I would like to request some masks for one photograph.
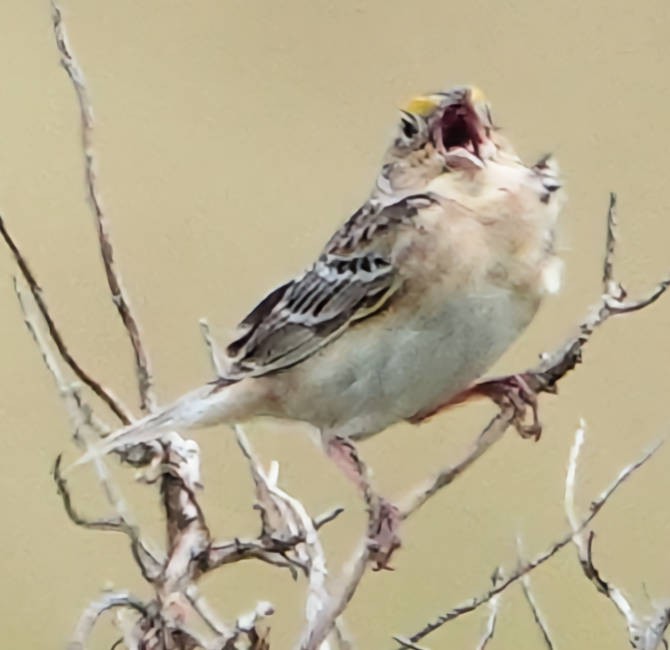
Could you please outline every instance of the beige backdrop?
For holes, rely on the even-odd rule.
[[[552,149],[564,168],[571,200],[564,214],[565,290],[545,307],[528,332],[493,371],[519,370],[565,337],[597,295],[607,193],[616,189],[621,201],[621,274],[632,289],[645,290],[669,268],[670,8],[666,0],[565,2],[326,1],[292,0],[283,2],[80,0],[65,4],[73,44],[87,75],[97,115],[101,179],[120,264],[150,344],[160,398],[165,401],[211,376],[196,324],[206,314],[223,337],[261,294],[308,263],[330,232],[364,199],[400,104],[412,94],[460,82],[477,82],[492,100],[497,118],[529,158]],[[484,589],[496,564],[515,564],[515,536],[521,533],[528,552],[541,550],[565,528],[560,499],[567,452],[580,416],[590,423],[579,497],[585,506],[625,463],[668,429],[670,298],[642,314],[610,323],[588,348],[585,365],[561,385],[561,396],[541,399],[546,431],[539,445],[509,436],[466,476],[427,507],[404,531],[405,546],[395,562],[397,571],[368,575],[349,611],[348,622],[364,648],[387,647],[391,633],[410,634],[429,617]],[[4,0],[0,5],[0,209],[34,265],[63,332],[81,361],[131,403],[136,402],[129,350],[106,292],[83,190],[77,110],[71,86],[57,63],[47,0]],[[21,321],[11,286],[12,262],[4,248],[0,252],[0,420],[4,442],[0,462],[2,528],[0,564],[0,627],[5,647],[61,648],[83,606],[107,584],[146,594],[122,537],[79,530],[67,521],[48,473],[55,455],[64,448],[73,456],[64,410]],[[667,450],[620,492],[597,521],[597,558],[605,574],[615,579],[641,608],[670,595]],[[315,514],[339,502],[349,509],[324,535],[333,568],[346,557],[363,525],[358,499],[301,428],[256,426],[251,436],[263,458],[281,460],[285,486],[303,497]],[[464,408],[422,427],[398,426],[361,447],[385,493],[397,498],[422,476],[454,458],[493,412],[484,404]],[[560,648],[628,648],[623,626],[611,607],[581,576],[571,548],[533,576],[536,592]],[[299,628],[301,587],[277,570],[248,564],[217,573],[206,580],[206,590],[228,618],[263,597],[277,604],[272,647],[289,648]],[[202,434],[208,518],[218,535],[252,534],[256,529],[250,482],[228,430]],[[494,649],[524,650],[543,646],[518,589],[506,594]],[[449,625],[426,644],[434,648],[474,648],[485,612]],[[135,489],[130,498],[160,538],[153,492]],[[105,509],[85,471],[77,481],[81,507],[92,514]],[[106,621],[94,647],[115,638]]]

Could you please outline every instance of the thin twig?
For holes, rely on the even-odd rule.
[[[206,318],[200,318],[199,323],[202,336],[209,354],[210,363],[217,376],[223,376],[223,368],[220,360],[222,358],[217,344],[212,335],[210,327]]]
[[[217,635],[223,637],[228,636],[231,632],[225,624],[219,620],[218,615],[214,612],[206,599],[200,592],[196,584],[194,583],[187,587],[186,591],[186,595],[194,609],[210,630]]]
[[[338,624],[338,620],[342,615],[355,594],[364,576],[369,563],[376,560],[378,565],[389,559],[388,552],[386,558],[381,560],[377,557],[367,535],[359,544],[345,564],[346,568],[343,572],[337,589],[331,588],[332,594],[327,604],[309,623],[303,634],[300,650],[318,650]],[[366,484],[363,495],[368,516],[368,534],[373,530],[377,511],[380,506],[379,498],[372,490],[370,484]],[[358,466],[358,471],[361,476],[368,476],[368,469],[360,458],[356,456],[355,461]]]
[[[614,259],[616,244],[616,196],[611,193],[607,217],[607,229],[602,279],[603,294],[600,302],[595,308],[591,308],[579,326],[577,334],[550,353],[543,353],[539,365],[521,374],[529,388],[536,393],[556,393],[558,382],[581,362],[583,349],[596,329],[611,317],[640,310],[652,304],[662,296],[670,285],[670,276],[665,278],[646,296],[637,300],[626,300],[627,294],[622,285],[614,279]],[[457,464],[442,470],[426,484],[415,490],[400,508],[400,515],[403,520],[415,513],[427,501],[461,474],[501,438],[514,419],[514,413],[503,409],[485,428],[466,457]]]
[[[478,644],[476,650],[485,650],[485,649],[493,638],[494,637],[500,604],[501,595],[496,595],[489,601],[489,617],[488,615],[485,631]],[[497,567],[492,576],[492,585],[494,586],[501,581],[503,576],[501,567]]]
[[[6,228],[3,218],[0,215],[0,233],[13,255],[21,273],[27,284],[40,313],[46,324],[51,338],[60,355],[77,377],[99,397],[119,419],[124,424],[128,424],[133,420],[130,412],[112,392],[103,386],[86,371],[81,366],[71,354],[52,318],[41,288],[32,272],[24,255]]]
[[[547,650],[554,650],[554,644],[550,634],[548,625],[540,609],[531,587],[530,575],[526,574],[521,579],[521,585],[523,594],[533,616],[533,618],[541,633]],[[522,558],[522,547],[520,536],[517,540],[517,546],[520,562]]]
[[[61,56],[61,63],[72,83],[79,103],[81,123],[81,141],[84,158],[86,189],[95,220],[100,251],[112,300],[120,316],[132,346],[140,396],[140,406],[143,411],[152,411],[156,405],[152,387],[151,365],[140,334],[138,323],[135,317],[114,260],[114,252],[110,237],[107,219],[103,209],[97,184],[96,158],[93,146],[93,132],[94,122],[92,106],[82,69],[74,57],[67,38],[63,17],[57,0],[51,0],[53,28],[57,46]]]
[[[53,469],[53,477],[62,500],[64,508],[68,517],[75,525],[91,530],[103,530],[123,533],[130,539],[132,554],[145,580],[151,583],[160,578],[163,568],[163,559],[159,559],[156,553],[149,550],[141,538],[138,527],[129,523],[124,516],[118,515],[108,518],[88,519],[79,514],[72,502],[72,498],[66,480],[60,472],[61,456],[58,457]]]
[[[400,644],[400,648],[403,650],[427,650],[427,648],[414,643],[408,639],[395,634],[392,638],[395,641]]]
[[[305,608],[306,627],[300,647],[309,650],[318,650],[330,635],[341,612],[331,612],[331,598],[326,585],[327,572],[325,554],[313,521],[300,501],[283,491],[278,485],[279,473],[278,463],[272,462],[269,472],[264,471],[252,451],[248,440],[240,425],[234,427],[238,444],[249,463],[255,485],[258,504],[262,511],[263,535],[277,536],[281,539],[287,537],[298,537],[302,539],[301,543],[293,547],[299,561],[304,567],[308,582],[308,587]]]
[[[305,631],[304,640],[299,650],[317,650],[329,634],[353,597],[364,575],[371,556],[371,550],[368,541],[364,540],[353,553],[349,563],[350,568],[338,592],[332,595],[328,604],[316,619],[314,619]]]
[[[657,608],[653,617],[645,619],[637,615],[630,601],[618,587],[603,577],[596,567],[593,560],[593,543],[595,535],[593,531],[577,530],[579,519],[576,513],[575,496],[576,475],[578,462],[585,435],[585,425],[583,420],[575,435],[575,439],[571,449],[568,471],[566,477],[564,501],[564,507],[567,519],[574,532],[572,540],[576,548],[583,574],[594,586],[596,590],[611,601],[625,622],[631,646],[637,650],[655,650],[663,640],[663,636],[670,622],[670,610],[666,607]]]
[[[340,507],[337,507],[327,512],[314,518],[313,523],[314,528],[318,530],[327,524],[335,520],[340,515],[344,512],[344,508]]]
[[[479,435],[472,448],[463,459],[454,465],[442,470],[425,484],[416,489],[399,507],[399,516],[404,520],[416,513],[428,500],[440,490],[450,484],[463,473],[496,442],[500,440],[514,418],[514,409],[510,407],[502,410],[494,417]]]
[[[626,300],[627,293],[623,286],[614,276],[614,259],[616,244],[617,217],[616,212],[616,195],[612,193],[607,214],[607,229],[602,278],[602,295],[600,303],[591,309],[579,326],[578,333],[551,353],[541,354],[541,363],[535,368],[526,372],[524,377],[535,392],[555,392],[558,381],[582,362],[582,350],[597,328],[611,317],[626,314],[646,308],[658,300],[670,286],[670,275],[664,278],[650,291],[648,295],[636,300]]]
[[[585,529],[597,515],[613,494],[630,476],[651,459],[654,454],[659,450],[664,441],[660,441],[654,447],[635,462],[622,469],[616,478],[590,505],[589,514],[561,538],[531,560],[519,566],[497,585],[481,595],[472,598],[462,603],[428,623],[420,630],[411,636],[407,637],[412,643],[419,641],[445,624],[477,609],[527,574],[543,564],[571,542],[575,534]]]
[[[145,616],[147,612],[145,606],[140,600],[125,592],[115,592],[106,594],[100,599],[91,603],[82,614],[76,627],[71,640],[68,646],[68,650],[84,650],[87,644],[87,640],[94,627],[96,622],[101,615],[107,611],[117,608],[130,608]]]
[[[602,282],[603,292],[607,294],[616,291],[616,287],[611,286],[614,281],[614,257],[616,245],[617,211],[617,198],[614,193],[610,193],[610,199],[607,217],[607,221],[605,251],[603,266]]]
[[[200,567],[203,572],[210,571],[225,565],[249,559],[255,559],[276,566],[289,569],[293,575],[297,577],[296,568],[305,571],[305,566],[287,555],[297,544],[303,543],[303,539],[299,537],[287,541],[268,538],[264,535],[263,539],[244,540],[240,539],[212,544],[205,555],[200,561]]]
[[[159,561],[146,547],[140,538],[137,527],[129,523],[129,513],[126,505],[108,473],[104,460],[100,458],[95,459],[94,466],[107,500],[117,513],[117,517],[92,521],[86,520],[78,515],[72,505],[66,482],[60,472],[61,457],[59,455],[54,466],[53,474],[67,514],[76,525],[92,529],[114,530],[125,533],[130,539],[134,557],[144,576],[149,580],[155,578],[160,570]],[[86,429],[90,427],[100,430],[101,426],[93,417],[92,411],[82,399],[76,387],[67,383],[56,359],[52,353],[34,314],[25,300],[17,279],[14,277],[14,288],[24,319],[25,324],[42,356],[44,363],[54,379],[76,433],[75,437],[86,449],[87,443]]]

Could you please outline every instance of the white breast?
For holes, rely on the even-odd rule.
[[[296,390],[285,396],[286,417],[311,422],[325,434],[358,438],[373,434],[465,389],[494,363],[532,318],[536,305],[525,304],[508,291],[491,287],[478,295],[456,296],[441,304],[427,302],[430,308],[418,310],[408,318],[391,312],[375,318],[375,325],[362,322],[354,326],[342,337],[294,369]]]

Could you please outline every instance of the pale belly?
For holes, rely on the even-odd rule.
[[[402,318],[393,310],[375,316],[375,327],[363,321],[348,329],[345,335],[327,346],[315,356],[286,371],[284,387],[281,416],[309,422],[320,429],[325,437],[337,435],[358,438],[371,435],[457,394],[478,378],[498,359],[530,321],[537,308],[537,300],[523,300],[511,291],[494,286],[474,295],[464,296],[452,295],[448,301],[428,311],[424,308],[415,312],[409,321],[404,310]]]

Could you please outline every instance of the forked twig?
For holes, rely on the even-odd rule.
[[[81,366],[71,354],[52,317],[43,295],[42,290],[31,270],[25,257],[16,243],[6,228],[3,218],[0,215],[0,233],[13,255],[19,269],[47,326],[50,336],[60,355],[77,377],[99,397],[119,419],[124,424],[128,424],[133,420],[130,412],[110,390],[103,386],[86,371]]]
[[[591,503],[588,515],[583,518],[567,533],[547,549],[536,556],[531,560],[517,567],[503,579],[500,583],[481,595],[471,598],[437,617],[414,634],[406,638],[412,643],[416,643],[447,623],[475,610],[487,603],[495,596],[543,564],[570,543],[576,534],[586,529],[610,498],[629,477],[652,458],[662,445],[664,441],[660,441],[636,461],[622,469],[612,483]]]
[[[79,514],[74,505],[67,483],[60,470],[62,456],[58,456],[53,469],[53,476],[66,513],[71,521],[76,525],[91,530],[99,530],[120,532],[128,536],[130,540],[132,554],[145,580],[151,582],[158,579],[162,571],[164,558],[160,558],[153,552],[149,550],[141,538],[138,526],[129,523],[124,515],[118,514],[113,517],[93,519],[88,519]]]
[[[500,604],[501,595],[495,595],[489,602],[489,615],[487,618],[485,630],[477,645],[476,650],[485,650],[494,636]],[[503,576],[501,568],[497,567],[492,576],[492,585],[494,586],[502,580]]]
[[[631,647],[637,650],[656,650],[663,641],[663,636],[670,623],[670,606],[656,608],[653,616],[645,618],[638,615],[624,593],[610,581],[604,579],[594,564],[592,548],[595,534],[590,530],[587,536],[585,528],[578,529],[579,519],[576,512],[575,498],[576,472],[579,458],[585,435],[585,425],[583,421],[576,433],[574,442],[571,449],[569,465],[565,486],[564,507],[567,519],[574,532],[572,538],[584,576],[594,585],[597,591],[611,601],[625,622]]]
[[[68,645],[68,650],[84,650],[88,638],[100,616],[106,612],[116,608],[128,608],[134,610],[144,617],[147,613],[145,605],[138,599],[126,592],[114,592],[106,594],[98,600],[91,603],[82,614],[76,627],[72,639]]]

